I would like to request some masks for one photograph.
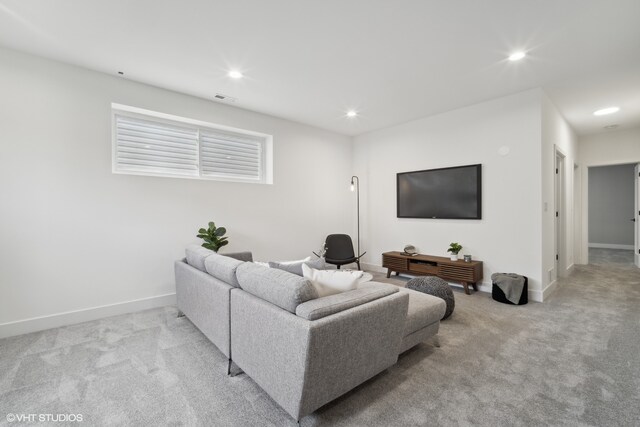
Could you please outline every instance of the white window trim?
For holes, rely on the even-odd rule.
[[[149,176],[233,182],[261,184],[273,184],[273,136],[266,134],[247,130],[168,114],[120,104],[111,103],[112,117],[112,174]],[[263,139],[261,154],[261,176],[259,180],[240,177],[227,177],[202,175],[200,169],[200,143],[198,139],[198,175],[189,175],[173,174],[169,172],[135,171],[119,170],[117,163],[117,127],[116,116],[129,117],[157,121],[166,124],[192,128],[199,131],[202,129],[216,131],[225,131],[243,135],[258,137]]]

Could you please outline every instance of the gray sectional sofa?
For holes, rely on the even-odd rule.
[[[362,284],[355,290],[319,298],[312,284],[304,278],[288,272],[252,263],[251,252],[220,255],[193,244],[186,251],[186,258],[175,263],[176,288],[178,309],[194,324],[231,360],[248,375],[297,421],[396,363],[399,354],[437,334],[446,306],[442,299],[388,284],[369,282]]]

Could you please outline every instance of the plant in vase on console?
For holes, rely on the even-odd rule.
[[[203,228],[199,229],[197,237],[202,238],[204,242],[202,246],[215,252],[218,252],[219,249],[229,243],[227,237],[223,237],[226,232],[226,228],[222,227],[216,227],[215,222],[208,222],[208,229]]]
[[[449,249],[446,251],[451,253],[450,258],[453,262],[458,260],[458,254],[462,248],[460,244],[456,242],[451,242],[450,245]]]

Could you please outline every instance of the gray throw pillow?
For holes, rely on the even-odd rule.
[[[243,262],[236,269],[237,279],[241,288],[245,291],[253,295],[292,313],[295,313],[296,307],[305,302],[318,297],[317,292],[309,280],[278,269],[264,267],[251,262]]]
[[[268,262],[270,268],[275,268],[289,272],[295,274],[299,276],[303,276],[302,265],[305,264],[310,267],[319,270],[325,269],[326,265],[324,258],[318,258],[314,260],[303,260],[296,262],[282,263],[284,262]]]

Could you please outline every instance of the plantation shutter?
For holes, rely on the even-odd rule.
[[[260,181],[262,177],[262,153],[264,138],[228,132],[201,129],[200,138],[200,155],[201,175],[211,177],[216,176]]]
[[[115,122],[116,129],[115,166],[116,170],[121,171],[176,175],[198,176],[198,130],[168,123],[145,120],[135,117],[116,115]]]

